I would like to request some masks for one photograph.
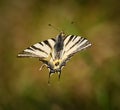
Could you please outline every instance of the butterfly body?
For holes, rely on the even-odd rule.
[[[45,64],[49,70],[49,79],[50,77],[53,73],[58,73],[59,78],[60,80],[61,71],[64,66],[65,66],[67,61],[69,61],[72,56],[76,53],[90,46],[91,46],[91,44],[87,39],[80,36],[70,35],[65,35],[62,31],[60,34],[55,37],[57,38],[52,38],[35,44],[29,47],[18,54],[18,57],[34,57],[39,58],[40,61],[43,62],[44,66]]]

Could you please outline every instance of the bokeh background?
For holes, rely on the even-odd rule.
[[[42,0],[0,0],[0,110],[120,110],[120,1],[118,0]],[[51,79],[51,86],[47,86],[48,74],[48,70],[45,68],[41,71],[38,70],[42,63],[37,60],[39,59],[29,58],[16,58],[17,54],[24,49],[33,44],[55,36],[60,32],[47,25],[51,24],[60,30],[62,30],[67,34],[71,34],[80,35],[85,37],[89,39],[92,44],[91,48],[89,48],[77,54],[68,62],[66,67],[63,68],[62,75],[59,83],[57,79],[57,74],[53,75]],[[75,22],[72,25],[71,22]]]

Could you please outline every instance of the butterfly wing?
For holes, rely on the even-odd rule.
[[[62,56],[62,61],[61,66],[65,66],[66,62],[69,61],[72,56],[76,53],[90,46],[91,46],[91,44],[87,39],[80,36],[70,35],[68,37],[67,35],[64,39],[64,44]]]
[[[53,38],[46,40],[35,44],[27,48],[18,54],[18,57],[34,57],[42,59],[44,59],[48,57],[49,57],[50,54],[55,44],[55,39]]]

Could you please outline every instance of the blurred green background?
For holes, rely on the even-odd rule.
[[[0,110],[120,110],[120,1],[118,0],[51,0],[0,0]],[[60,33],[58,31],[48,26],[48,24],[51,24],[68,34],[80,35],[85,37],[89,39],[93,46],[79,53],[74,56],[63,70],[60,82],[57,81],[57,74],[53,75],[51,79],[51,86],[47,86],[48,76],[48,70],[45,68],[41,71],[38,70],[42,63],[37,60],[39,59],[32,59],[26,58],[20,59],[16,57],[18,53],[29,46],[33,44],[55,36]],[[70,24],[73,20],[75,24]]]

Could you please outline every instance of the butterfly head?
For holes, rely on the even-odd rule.
[[[51,67],[50,69],[50,73],[56,73],[61,72],[60,63],[62,62],[59,60],[55,60],[53,63],[52,69]]]

